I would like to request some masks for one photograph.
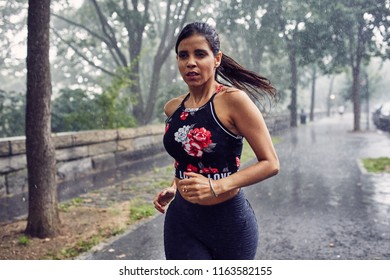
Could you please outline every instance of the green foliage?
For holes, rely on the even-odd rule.
[[[105,90],[97,99],[98,108],[104,109],[99,111],[103,127],[108,128],[133,127],[136,125],[135,120],[131,115],[131,106],[137,102],[133,95],[127,94],[129,89],[133,84],[134,74],[131,66],[118,69],[115,77],[111,81],[110,85]]]
[[[96,234],[86,240],[81,240],[75,245],[69,248],[63,249],[61,252],[62,257],[67,258],[73,258],[83,253],[88,251],[93,247],[101,242],[102,238],[101,234]]]
[[[92,129],[97,126],[97,115],[98,109],[96,103],[95,96],[89,96],[87,93],[80,89],[73,90],[69,89],[62,89],[60,92],[60,96],[53,101],[52,124],[52,128],[53,132],[75,131]]]
[[[71,200],[60,204],[59,206],[59,210],[63,212],[68,212],[72,207],[76,207],[83,203],[85,201],[81,198],[75,198]]]
[[[376,69],[371,69],[365,66],[361,68],[360,79],[360,88],[359,92],[361,100],[366,99],[367,95],[367,90],[370,98],[373,98],[378,95],[380,88],[380,83],[382,79],[381,73]],[[346,81],[344,85],[341,89],[339,93],[338,93],[341,98],[341,102],[350,101],[352,100],[352,82],[353,84],[352,76],[349,69],[344,71],[350,75],[346,75]]]
[[[322,37],[318,37],[325,47],[322,47],[321,57],[329,57],[328,65],[321,65],[328,69],[342,70],[350,66],[357,66],[357,56],[361,55],[364,63],[366,63],[374,56],[379,56],[383,58],[388,58],[389,50],[388,48],[390,37],[385,33],[390,24],[390,10],[388,1],[384,0],[376,1],[369,1],[363,0],[351,1],[347,0],[339,1],[323,0],[325,1],[313,1],[313,5],[320,16],[316,23],[316,30],[320,29],[326,31],[321,33]]]
[[[148,202],[149,203],[145,203],[139,200],[134,200],[130,209],[130,217],[131,221],[137,221],[142,219],[145,218],[153,216],[155,214],[155,210],[153,206]]]
[[[113,87],[100,94],[90,94],[80,89],[73,90],[69,89],[64,89],[60,91],[60,96],[53,101],[52,130],[55,132],[74,131],[100,129],[112,129],[126,127],[135,127],[135,122],[130,113],[129,106],[130,106],[128,98],[121,98],[117,88]]]
[[[245,1],[239,1],[235,0],[230,3],[225,1],[219,4],[219,8],[222,12],[218,14],[217,21],[217,28],[222,32],[228,36],[232,49],[226,51],[229,56],[230,52],[236,60],[246,67],[256,72],[259,72],[266,76],[270,76],[270,72],[267,68],[271,59],[273,61],[280,56],[285,55],[282,50],[283,42],[279,36],[279,28],[276,11],[277,1],[257,1],[253,0]]]
[[[386,157],[382,157],[378,158],[364,158],[363,160],[363,164],[367,171],[375,173],[386,172],[390,172],[390,158]]]
[[[22,246],[26,246],[28,245],[30,241],[29,237],[28,237],[24,235],[23,235],[19,237],[18,244]]]
[[[0,110],[1,114],[0,121],[0,138],[17,136],[21,136],[25,134],[25,111],[26,103],[25,96],[21,93],[10,91],[12,92],[7,92],[0,90]]]
[[[27,9],[28,1],[24,0],[15,0],[11,1],[1,0],[0,5],[1,16],[0,23],[0,83],[3,89],[9,90],[17,88],[9,85],[15,83],[20,83],[20,77],[22,77],[22,72],[25,66],[25,60],[20,54],[16,54],[14,50],[24,46],[24,40],[21,40],[20,36],[26,26],[27,16]]]

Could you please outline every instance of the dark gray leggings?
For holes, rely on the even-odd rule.
[[[188,202],[177,192],[176,197],[171,203],[166,214],[164,228],[164,243],[166,259],[171,260],[207,260],[212,259],[239,260],[254,259],[256,253],[258,242],[258,227],[255,215],[249,203],[245,197],[242,190],[236,196],[229,200],[219,204],[210,206],[204,206]]]

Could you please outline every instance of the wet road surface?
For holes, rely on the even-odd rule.
[[[339,119],[338,116],[332,119],[325,119],[313,124],[293,130],[283,136],[283,141],[277,148],[281,163],[281,171],[279,175],[255,186],[248,188],[247,193],[254,207],[258,219],[261,232],[261,239],[257,259],[390,259],[390,174],[382,175],[367,175],[360,165],[361,158],[368,157],[390,156],[390,135],[373,132],[351,133],[352,118]]]
[[[390,156],[390,134],[376,131],[353,133],[351,130],[353,121],[351,114],[322,119],[287,131],[280,135],[281,141],[276,147],[281,163],[281,170],[278,175],[258,184],[245,188],[245,192],[256,214],[260,230],[260,240],[256,259],[330,259],[390,259],[390,173],[378,175],[366,173],[361,166],[361,158],[370,157]],[[164,216],[159,214],[155,218],[146,221],[110,242],[103,244],[79,258],[84,259],[120,259],[149,260],[164,259],[162,231]]]

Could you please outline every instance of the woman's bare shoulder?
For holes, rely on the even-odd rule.
[[[187,94],[183,94],[183,95],[174,98],[170,100],[166,103],[164,107],[164,111],[168,118],[169,117],[170,117],[180,105],[182,101],[183,101]]]
[[[232,106],[240,104],[246,104],[251,103],[251,101],[248,95],[243,91],[233,87],[225,87],[221,90],[220,94],[220,98],[222,102],[229,106]]]

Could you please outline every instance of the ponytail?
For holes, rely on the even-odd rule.
[[[216,80],[221,83],[217,78],[220,77],[231,84],[233,86],[247,93],[251,98],[255,100],[259,100],[267,96],[271,99],[276,99],[277,95],[277,91],[268,79],[249,70],[243,67],[230,57],[224,54],[223,54],[220,66],[216,69]]]

